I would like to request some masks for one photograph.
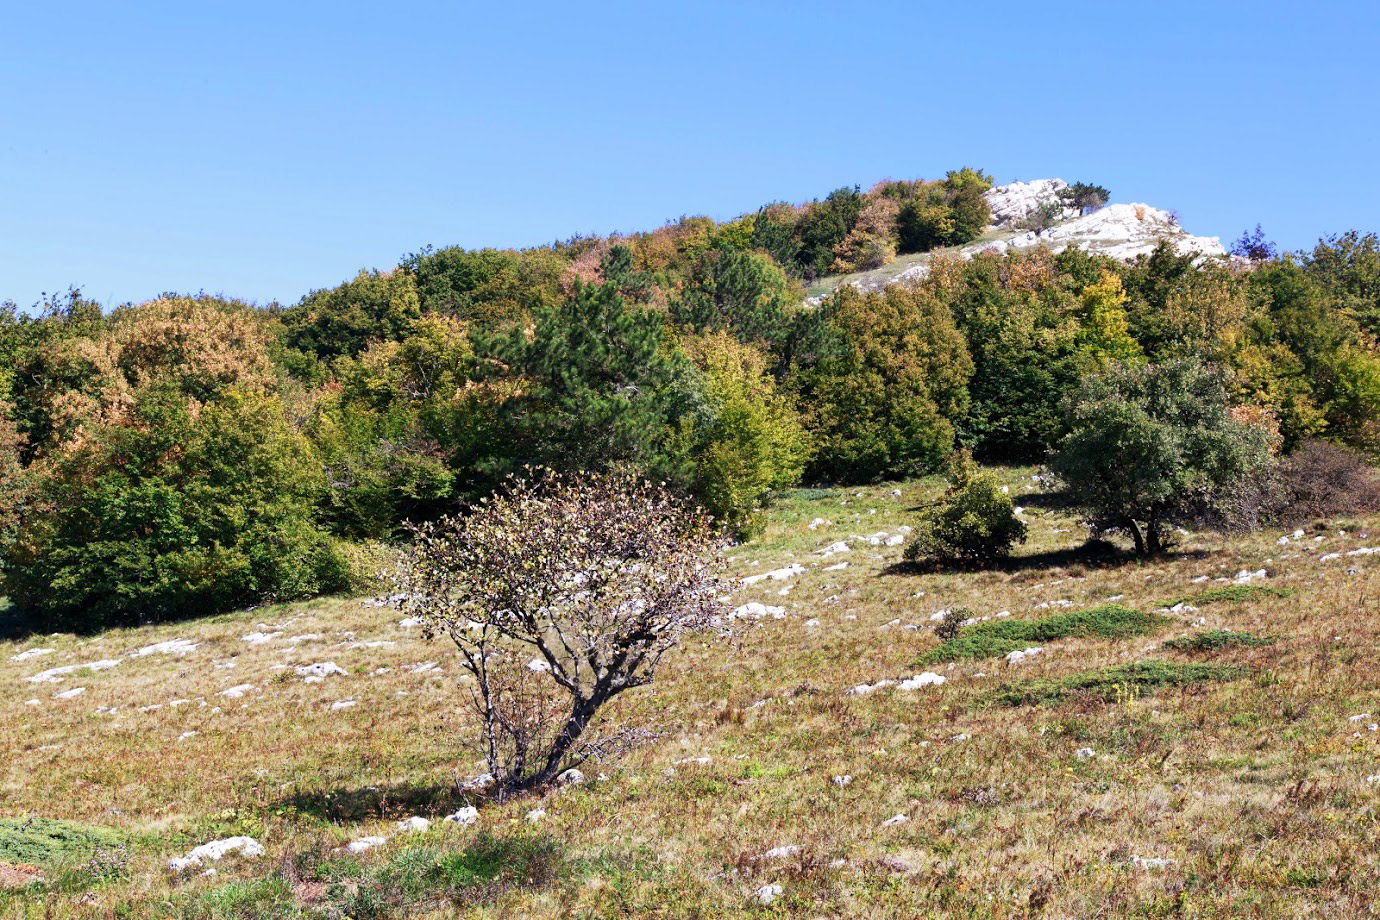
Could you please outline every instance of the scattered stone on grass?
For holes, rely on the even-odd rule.
[[[169,863],[170,868],[177,873],[193,867],[201,866],[207,861],[218,861],[228,854],[235,853],[247,858],[262,856],[265,850],[256,840],[247,836],[235,836],[228,838],[209,842],[195,848],[185,857],[172,858]]]
[[[346,849],[351,853],[358,854],[374,848],[382,846],[387,843],[387,838],[380,836],[366,836],[353,841],[347,845]]]
[[[457,824],[463,826],[471,825],[477,822],[479,814],[478,809],[474,806],[464,806],[454,813],[445,817],[444,822]]]

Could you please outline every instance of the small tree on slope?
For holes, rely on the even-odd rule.
[[[1014,544],[1026,542],[1027,526],[1015,516],[1013,504],[1009,494],[1003,492],[993,476],[980,470],[966,449],[956,453],[950,461],[949,486],[943,498],[918,526],[915,534],[903,552],[909,561],[930,560],[944,562],[989,563],[1009,556]]]
[[[479,741],[500,797],[540,787],[581,762],[619,753],[650,734],[637,728],[592,729],[597,712],[616,695],[651,682],[661,658],[687,633],[709,626],[720,611],[720,544],[707,516],[674,500],[665,490],[625,474],[543,472],[531,481],[511,480],[503,491],[478,503],[466,517],[445,519],[421,527],[396,579],[400,609],[420,619],[427,636],[448,635],[473,681],[471,696],[479,721]]]
[[[1242,517],[1234,502],[1250,492],[1246,487],[1272,464],[1269,435],[1262,428],[1239,421],[1233,417],[1223,374],[1195,359],[1181,359],[1160,364],[1134,366],[1114,362],[1105,373],[1085,378],[1070,406],[1070,429],[1050,461],[1050,469],[1062,483],[1094,532],[1126,531],[1132,536],[1138,555],[1154,555],[1164,549],[1166,527],[1209,519],[1229,523]]]

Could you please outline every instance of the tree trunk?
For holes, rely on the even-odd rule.
[[[1126,525],[1132,536],[1135,544],[1135,551],[1137,556],[1142,557],[1147,555],[1145,540],[1139,527],[1134,520],[1127,518]]]
[[[602,701],[588,699],[578,701],[566,723],[554,740],[552,747],[541,769],[527,778],[514,777],[513,788],[515,792],[532,790],[546,785],[556,778],[563,762],[580,737]]]
[[[1160,554],[1163,549],[1163,541],[1160,526],[1153,520],[1147,524],[1147,542],[1148,554],[1152,556],[1156,556]]]

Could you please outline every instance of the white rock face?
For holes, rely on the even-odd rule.
[[[482,791],[494,785],[496,779],[489,773],[485,773],[463,782],[460,787],[463,791]]]
[[[169,866],[174,871],[182,871],[189,868],[202,865],[206,861],[217,861],[230,853],[236,852],[245,857],[257,857],[264,854],[264,848],[252,838],[245,836],[237,836],[225,839],[213,841],[194,848],[187,856],[170,860]]]
[[[8,660],[19,662],[30,660],[35,658],[54,653],[55,650],[51,648],[32,648],[12,656]]]
[[[418,833],[427,831],[430,827],[431,822],[427,819],[419,816],[412,816],[398,823],[400,830],[408,832]]]
[[[346,676],[348,673],[333,662],[323,662],[305,666],[299,666],[294,669],[298,675],[319,680],[332,675],[339,675]]]
[[[786,580],[804,572],[805,568],[797,563],[786,567],[747,577],[742,580],[744,585],[751,585],[768,579],[775,580]]]
[[[756,890],[755,897],[762,905],[769,905],[782,896],[783,892],[782,886],[778,884],[767,884]]]
[[[984,196],[991,208],[993,226],[1000,228],[1013,228],[1041,207],[1049,203],[1058,201],[1058,192],[1068,186],[1064,179],[1036,179],[1030,182],[1018,182],[992,188]],[[1066,213],[1073,215],[1073,209],[1066,209]]]
[[[1061,223],[1042,232],[1028,231],[1013,239],[964,249],[965,257],[984,251],[1028,248],[1042,244],[1057,252],[1072,246],[1125,261],[1151,252],[1161,240],[1167,241],[1179,255],[1225,256],[1225,250],[1218,237],[1199,237],[1188,234],[1167,211],[1142,204],[1112,204],[1092,213]]]
[[[782,619],[785,615],[785,608],[781,606],[767,605],[754,601],[742,605],[734,609],[733,617],[739,619],[761,619],[765,618]]]
[[[889,679],[882,679],[873,684],[860,684],[853,687],[847,691],[847,695],[866,695],[887,687],[894,685],[896,681]]]
[[[586,777],[579,769],[571,768],[560,774],[557,778],[557,783],[564,786],[578,785],[582,784],[586,781]]]
[[[786,858],[800,852],[800,846],[791,844],[772,848],[764,852],[760,858],[763,860],[770,860]]]
[[[919,689],[928,686],[939,686],[946,682],[946,678],[933,672],[925,672],[902,681],[899,685],[899,689],[904,690],[910,690]]]

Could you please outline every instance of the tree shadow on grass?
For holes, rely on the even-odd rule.
[[[21,641],[44,632],[37,616],[31,612],[21,610],[4,598],[0,596],[0,641]]]
[[[1089,568],[1115,568],[1139,561],[1134,553],[1124,550],[1105,540],[1093,538],[1078,546],[1025,555],[1015,556],[982,564],[951,562],[928,561],[895,563],[882,569],[881,575],[905,575],[965,573],[988,571],[1013,573],[1035,569],[1050,569],[1074,566]]]
[[[1141,557],[1104,539],[1091,538],[1078,546],[1012,557],[983,564],[929,561],[895,563],[883,569],[880,575],[900,575],[972,573],[986,571],[1012,574],[1027,571],[1079,567],[1086,569],[1112,569],[1141,562],[1160,562],[1185,556],[1200,560],[1219,555],[1219,550],[1197,550],[1190,552],[1175,552],[1173,548],[1158,557]]]
[[[1075,510],[1077,506],[1070,492],[1064,491],[1033,490],[1012,497],[1013,504],[1022,507],[1035,508],[1046,511],[1061,511],[1070,512]]]
[[[301,791],[285,797],[275,804],[279,807],[295,809],[298,813],[331,822],[356,823],[370,819],[390,819],[401,820],[414,815],[437,817],[454,812],[465,805],[479,805],[483,799],[482,795],[473,791],[463,791],[455,783],[403,783],[392,785],[378,785]]]

